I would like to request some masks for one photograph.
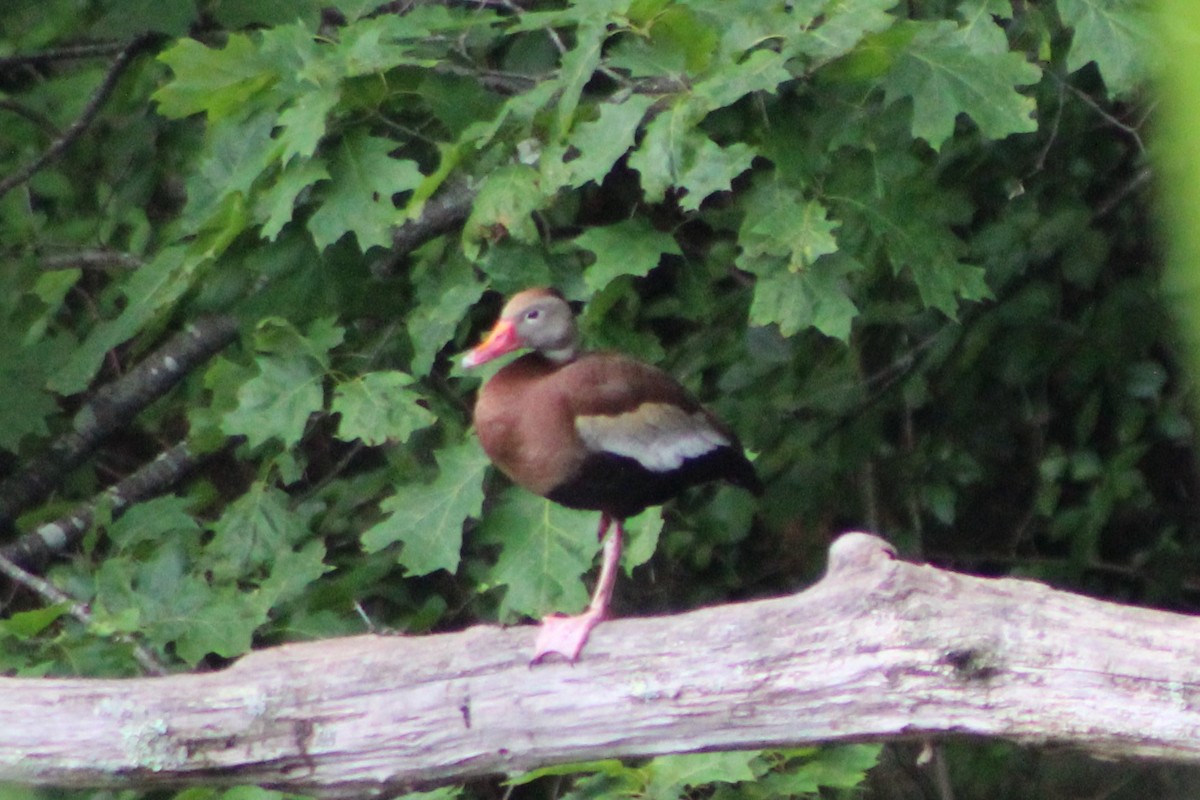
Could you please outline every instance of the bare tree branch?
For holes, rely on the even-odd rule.
[[[47,451],[25,464],[19,472],[0,482],[0,526],[11,524],[15,517],[51,492],[66,472],[82,463],[105,436],[125,425],[141,410],[170,390],[193,368],[233,341],[237,332],[237,320],[230,316],[210,316],[192,324],[145,358],[130,372],[100,390],[75,415],[71,429],[53,442]]]
[[[41,269],[56,270],[77,268],[81,269],[122,270],[134,270],[143,266],[144,262],[139,258],[130,254],[113,250],[98,249],[94,250],[84,250],[43,256],[40,261]]]
[[[180,481],[198,465],[200,459],[192,452],[186,441],[181,441],[162,453],[153,460],[103,492],[98,498],[83,505],[57,520],[40,525],[29,533],[0,549],[0,557],[24,569],[38,570],[56,554],[72,549],[88,530],[99,507],[107,504],[115,518],[136,503],[163,493]]]
[[[397,256],[404,256],[434,238],[455,229],[467,219],[477,190],[464,180],[445,185],[441,192],[427,201],[419,218],[407,221],[393,232],[393,253]]]
[[[162,39],[158,34],[147,34],[135,38],[120,50],[100,84],[94,92],[78,118],[39,156],[0,181],[0,197],[25,182],[43,167],[58,158],[88,128],[112,93],[120,77],[137,56]]]
[[[479,627],[461,633],[416,637],[365,636],[282,647],[250,654],[225,672],[130,680],[0,679],[0,781],[59,786],[148,787],[255,783],[328,798],[395,793],[559,763],[718,749],[788,747],[813,743],[980,735],[1033,744],[1055,743],[1107,758],[1152,758],[1200,764],[1200,619],[1107,603],[1015,579],[982,579],[898,561],[884,541],[865,534],[849,534],[833,544],[828,574],[807,592],[780,599],[718,607],[672,617],[609,621],[596,630],[580,663],[528,665],[535,629]]]
[[[457,229],[468,217],[478,188],[464,180],[451,182],[443,186],[440,192],[426,202],[419,216],[406,222],[394,230],[392,248],[384,258],[372,268],[374,272],[381,277],[395,273],[405,257],[425,243],[439,236]]]

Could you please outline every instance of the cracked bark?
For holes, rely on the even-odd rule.
[[[828,575],[806,592],[773,600],[716,607],[671,617],[613,620],[597,628],[579,664],[528,665],[535,628],[476,627],[461,633],[413,637],[366,636],[286,646],[252,653],[224,672],[126,680],[0,679],[0,781],[43,785],[133,787],[258,784],[331,798],[399,792],[558,763],[703,750],[794,746],[818,742],[888,740],[970,734],[1033,744],[1059,744],[1106,758],[1152,758],[1200,764],[1200,621],[1190,617],[1107,603],[1015,579],[981,579],[896,560],[882,539],[851,533],[832,545]]]

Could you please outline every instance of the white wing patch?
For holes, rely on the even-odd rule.
[[[576,430],[589,450],[595,452],[607,452],[632,458],[652,472],[665,472],[679,468],[686,459],[698,457],[730,443],[729,438],[715,428],[703,412],[690,413],[675,405],[663,403],[646,403],[625,414],[580,416],[575,419]]]

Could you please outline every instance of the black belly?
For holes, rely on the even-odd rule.
[[[573,478],[557,486],[546,495],[551,500],[571,508],[602,511],[619,520],[633,516],[650,506],[662,504],[691,486],[723,479],[757,493],[761,491],[761,485],[752,466],[739,451],[726,447],[720,447],[702,456],[685,460],[681,467],[666,471],[651,471],[632,458],[609,453],[589,454]]]

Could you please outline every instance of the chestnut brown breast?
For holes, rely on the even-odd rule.
[[[601,510],[622,519],[669,498],[691,485],[722,478],[755,491],[761,487],[735,436],[666,373],[619,354],[591,353],[560,365],[537,353],[529,353],[499,371],[480,392],[475,409],[475,423],[482,446],[495,464],[517,484],[570,507]]]

